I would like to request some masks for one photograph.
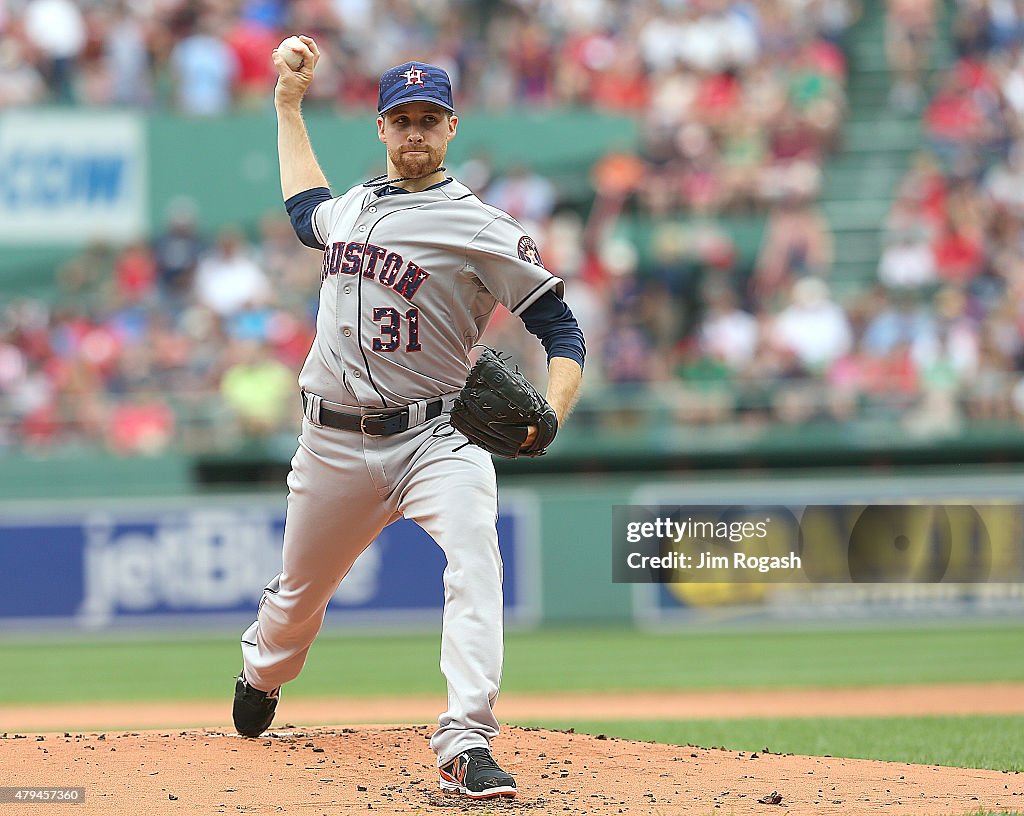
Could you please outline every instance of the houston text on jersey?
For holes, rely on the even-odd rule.
[[[335,242],[325,249],[321,272],[321,284],[330,276],[338,274],[355,275],[360,273],[367,278],[375,279],[381,284],[392,288],[408,300],[412,300],[423,283],[431,274],[412,261],[406,262],[401,255],[376,245],[357,242]]]

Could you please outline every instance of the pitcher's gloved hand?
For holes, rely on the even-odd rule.
[[[506,365],[495,351],[486,347],[472,369],[451,410],[451,424],[471,442],[493,454],[508,458],[543,456],[555,437],[558,425],[555,411],[537,390],[522,374]],[[536,433],[530,443],[524,448],[531,426],[536,427]]]

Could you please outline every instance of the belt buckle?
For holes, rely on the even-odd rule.
[[[386,416],[382,414],[372,414],[368,415],[364,415],[360,417],[360,429],[361,433],[367,436],[376,438],[384,436],[384,434],[375,434],[368,431],[365,426],[365,422],[368,420],[382,420],[386,418]]]

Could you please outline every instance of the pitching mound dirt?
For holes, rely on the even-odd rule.
[[[528,811],[538,814],[768,814],[844,814],[927,814],[936,816],[1005,809],[1024,810],[1024,775],[908,764],[687,748],[537,729],[509,728],[493,746],[497,760],[517,777],[521,794],[514,800],[475,802],[440,792],[428,742],[432,727],[423,726],[281,729],[255,740],[215,731],[3,735],[0,741],[0,785],[86,787],[85,804],[60,806],[73,814],[328,814],[373,813],[384,814]],[[34,812],[33,805],[7,806],[3,813]]]

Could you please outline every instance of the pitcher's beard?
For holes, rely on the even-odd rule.
[[[406,153],[396,150],[390,153],[391,161],[401,178],[420,178],[432,174],[440,167],[444,159],[444,152],[424,146],[425,153]]]

